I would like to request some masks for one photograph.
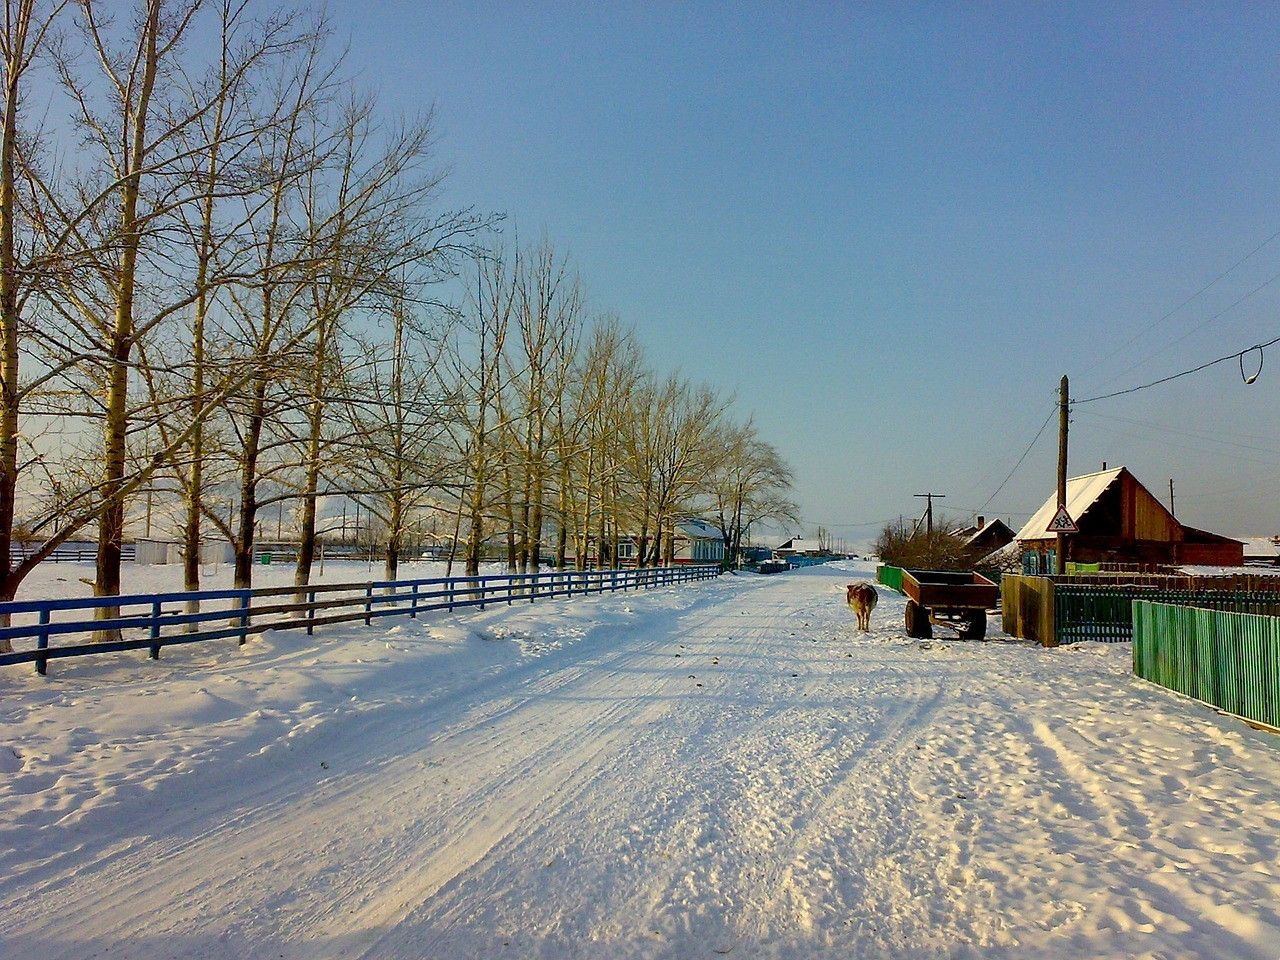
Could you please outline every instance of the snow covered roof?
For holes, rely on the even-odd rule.
[[[722,540],[724,535],[718,527],[698,519],[689,518],[678,521],[675,525],[678,532],[694,539],[711,539]]]
[[[1078,524],[1084,514],[1093,504],[1120,476],[1125,470],[1124,466],[1069,479],[1066,485],[1066,507],[1071,517]],[[1056,491],[1044,503],[1017,534],[1016,541],[1041,540],[1059,536],[1046,532],[1058,509]]]
[[[1273,537],[1247,537],[1242,539],[1245,545],[1244,551],[1245,557],[1275,559],[1280,559],[1280,546]]]

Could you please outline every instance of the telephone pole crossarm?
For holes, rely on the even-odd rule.
[[[918,498],[925,498],[927,501],[926,516],[926,530],[928,536],[932,537],[933,519],[933,509],[932,502],[934,498],[941,499],[947,495],[934,493],[928,493],[913,495]]]

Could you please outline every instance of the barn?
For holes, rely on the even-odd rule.
[[[1067,509],[1080,532],[1065,536],[1067,562],[1083,563],[1235,566],[1243,563],[1244,542],[1183,525],[1124,466],[1067,480]],[[1046,532],[1058,509],[1056,493],[1044,503],[1017,535],[1024,573],[1041,574],[1055,571],[1060,534]]]

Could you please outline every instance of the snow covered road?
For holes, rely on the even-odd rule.
[[[843,585],[870,572],[825,566],[771,577],[745,576],[645,593],[506,607],[318,635],[271,634],[247,645],[175,649],[156,665],[135,656],[69,662],[46,680],[11,670],[0,675],[0,890],[0,957],[291,958],[1095,957],[1278,958],[1280,953],[1280,742],[1131,677],[1128,645],[1043,649],[1020,643],[913,642],[902,636],[902,599],[883,589],[870,636],[856,633]]]

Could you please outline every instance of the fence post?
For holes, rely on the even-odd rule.
[[[48,628],[51,617],[51,610],[47,607],[40,609],[39,619],[40,630],[37,637],[37,650],[47,650],[49,643],[49,635]],[[36,668],[39,675],[46,676],[48,656],[41,656],[36,659]]]
[[[314,632],[315,606],[316,591],[313,589],[307,592],[308,603],[307,608],[307,625],[306,629],[307,635],[311,636]]]
[[[149,650],[149,659],[158,660],[160,653],[160,619],[162,606],[160,601],[154,601],[152,605],[150,633],[151,644]]]
[[[242,646],[247,643],[247,635],[250,622],[250,613],[249,611],[251,599],[250,592],[246,590],[241,593],[240,600],[240,609],[239,624],[240,630],[238,643]]]
[[[416,619],[418,610],[418,602],[419,584],[415,582],[411,588],[411,600],[410,619]]]
[[[374,591],[372,584],[368,584],[366,588],[365,616],[364,621],[366,626],[371,625],[372,599]]]

